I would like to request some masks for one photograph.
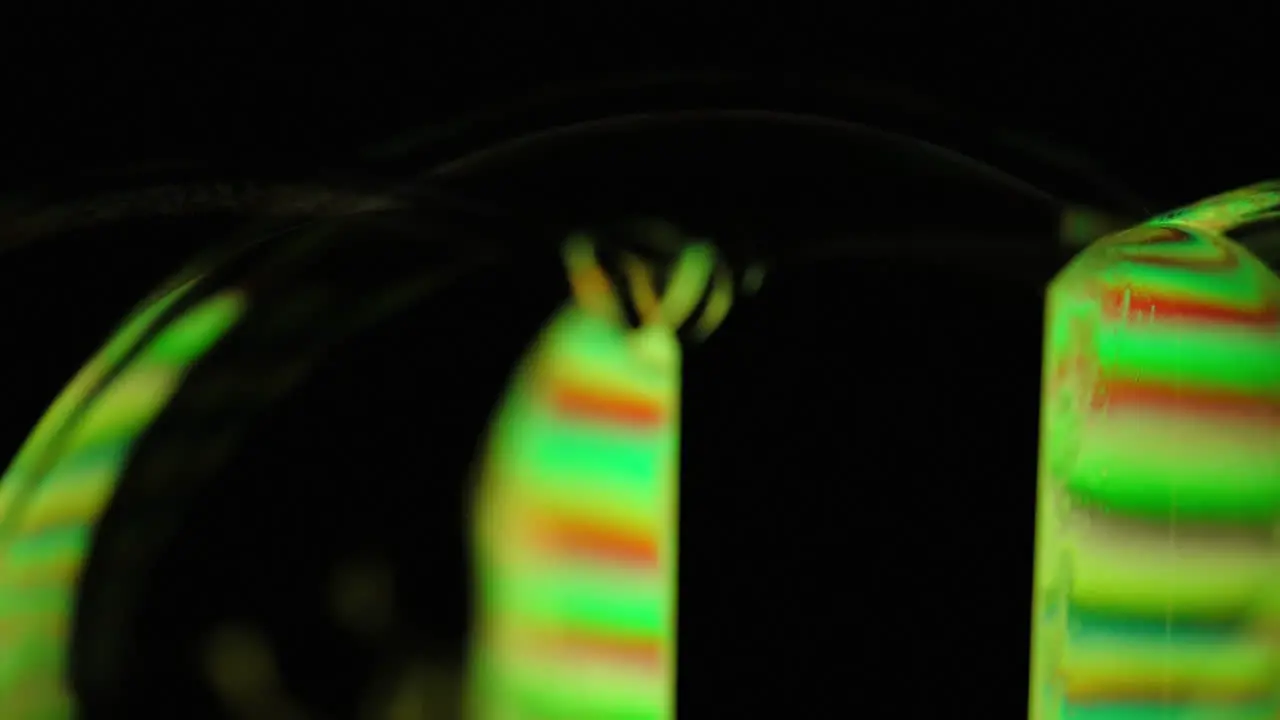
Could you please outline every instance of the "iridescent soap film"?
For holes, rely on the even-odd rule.
[[[161,329],[156,327],[159,318],[188,292],[187,284],[142,307],[59,396],[18,453],[0,482],[0,717],[16,720],[65,720],[74,716],[75,704],[67,681],[69,634],[81,573],[89,553],[92,534],[115,489],[134,442],[165,407],[182,382],[186,368],[209,349],[236,321],[244,310],[244,298],[234,290],[214,295],[185,310]]]
[[[592,239],[575,235],[564,247],[572,298],[549,321],[517,368],[504,398],[477,397],[475,402],[499,404],[478,462],[473,520],[477,603],[469,669],[468,718],[567,717],[669,718],[674,715],[677,516],[681,345],[676,332],[688,319],[694,337],[707,337],[725,317],[732,303],[732,279],[709,244],[693,242],[677,249],[667,263],[624,254],[619,286],[597,262]],[[82,711],[69,682],[70,629],[93,534],[136,449],[138,439],[165,410],[196,364],[242,320],[256,299],[243,286],[197,292],[193,281],[161,292],[129,319],[56,400],[0,479],[0,717],[4,720],[69,720]],[[273,675],[270,646],[251,632],[218,631],[211,640],[210,681],[229,708],[241,707],[239,686],[265,687],[262,676]],[[639,324],[628,321],[628,304]]]
[[[1280,544],[1276,532],[1280,511],[1280,279],[1236,240],[1276,217],[1280,184],[1269,183],[1218,196],[1100,240],[1075,259],[1051,284],[1047,301],[1037,525],[1031,720],[1260,720],[1280,713]]]
[[[494,419],[480,467],[474,525],[478,604],[473,649],[469,716],[478,720],[544,717],[571,718],[608,717],[659,720],[674,717],[675,686],[677,542],[681,346],[675,331],[694,310],[709,285],[715,286],[696,330],[701,337],[709,333],[729,309],[729,287],[716,283],[715,259],[708,245],[692,244],[679,254],[665,288],[655,281],[657,269],[632,258],[625,263],[628,292],[642,324],[630,328],[619,304],[621,295],[595,260],[589,243],[571,240],[565,253],[574,299],[553,318],[523,360]]]

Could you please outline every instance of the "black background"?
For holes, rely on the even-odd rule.
[[[887,711],[904,718],[951,711],[1009,718],[1025,713],[1042,301],[1032,286],[909,257],[877,263],[823,264],[773,278],[760,297],[743,303],[717,337],[687,355],[680,711],[687,717],[781,717]],[[252,177],[280,172],[304,178],[334,166],[352,167],[355,150],[533,88],[618,72],[682,73],[697,69],[786,70],[857,89],[869,83],[902,89],[1094,159],[1159,209],[1267,177],[1273,169],[1266,57],[1241,35],[1214,35],[1207,21],[1131,26],[1046,12],[1033,18],[942,18],[875,32],[860,21],[812,18],[787,24],[761,15],[739,25],[719,16],[638,18],[611,26],[577,16],[430,17],[338,32],[244,21],[142,31],[129,22],[103,23],[82,37],[59,30],[15,46],[4,179],[13,192],[48,183],[89,188],[83,170],[143,168],[152,162],[220,163]],[[512,269],[449,291],[405,325],[383,327],[363,347],[325,363],[313,386],[274,413],[226,474],[225,490],[209,495],[145,593],[156,618],[128,657],[130,707],[200,715],[189,703],[207,701],[183,644],[223,617],[242,619],[272,638],[294,696],[344,718],[378,666],[419,654],[439,663],[457,662],[463,628],[462,481],[466,463],[508,366],[562,289]],[[47,403],[125,311],[197,246],[226,234],[230,220],[168,220],[58,235],[6,254],[0,298],[10,311],[5,338],[9,383],[0,449],[11,453]],[[396,566],[403,620],[390,646],[364,647],[325,619],[322,583],[335,557],[389,557]],[[275,486],[246,481],[273,474]]]

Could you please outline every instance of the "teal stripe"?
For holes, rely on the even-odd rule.
[[[93,438],[89,444],[81,445],[75,452],[59,458],[46,475],[45,489],[51,484],[77,483],[82,478],[97,477],[92,471],[107,467],[115,467],[121,465],[127,460],[131,446],[139,433],[138,426],[123,426]]]
[[[1274,720],[1278,708],[1273,702],[1240,705],[1220,704],[1197,704],[1167,705],[1134,703],[1128,704],[1078,706],[1067,704],[1063,707],[1062,720]]]
[[[1238,643],[1245,626],[1237,621],[1219,622],[1175,621],[1159,618],[1135,618],[1104,614],[1100,612],[1070,608],[1068,612],[1067,626],[1071,639],[1082,641],[1110,639],[1120,637],[1139,639],[1169,639],[1173,643]]]

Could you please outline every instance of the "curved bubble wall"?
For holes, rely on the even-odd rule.
[[[1280,713],[1280,360],[1280,278],[1231,237],[1249,225],[1277,218],[1280,183],[1269,183],[1218,196],[1100,240],[1076,258],[1051,284],[1047,299],[1038,503],[1031,702],[1031,720],[1260,720]]]
[[[187,367],[201,357],[237,320],[245,307],[243,297],[234,290],[214,295],[182,311],[160,330],[161,318],[189,293],[189,282],[143,306],[64,390],[32,433],[0,480],[0,715],[17,720],[63,720],[74,716],[74,699],[67,682],[69,630],[76,603],[79,577],[89,552],[94,529],[112,495],[137,436],[162,412],[182,381]]]

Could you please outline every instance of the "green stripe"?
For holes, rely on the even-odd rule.
[[[6,569],[21,571],[60,561],[68,557],[82,557],[91,541],[91,531],[87,524],[68,524],[48,528],[35,533],[26,533],[14,540],[7,549],[7,560]]]
[[[1280,335],[1274,332],[1205,328],[1170,327],[1153,324],[1113,324],[1103,328],[1097,335],[1098,358],[1105,375],[1151,383],[1178,385],[1193,390],[1200,388],[1254,394],[1280,403]]]
[[[1145,519],[1162,519],[1176,516],[1185,520],[1266,522],[1280,515],[1280,458],[1263,458],[1244,456],[1204,459],[1189,451],[1185,453],[1144,454],[1140,459],[1133,458],[1133,452],[1117,446],[1115,451],[1105,452],[1101,449],[1079,457],[1067,481],[1067,489],[1077,498],[1089,504],[1101,505],[1109,511]],[[1112,441],[1119,446],[1124,439],[1118,438]]]
[[[669,608],[670,592],[658,578],[618,585],[607,573],[575,571],[569,567],[555,570],[542,570],[534,575],[517,578],[495,577],[487,587],[497,610],[514,609],[525,617],[564,621],[581,630],[613,631],[627,636],[656,637],[672,629],[673,618]]]

